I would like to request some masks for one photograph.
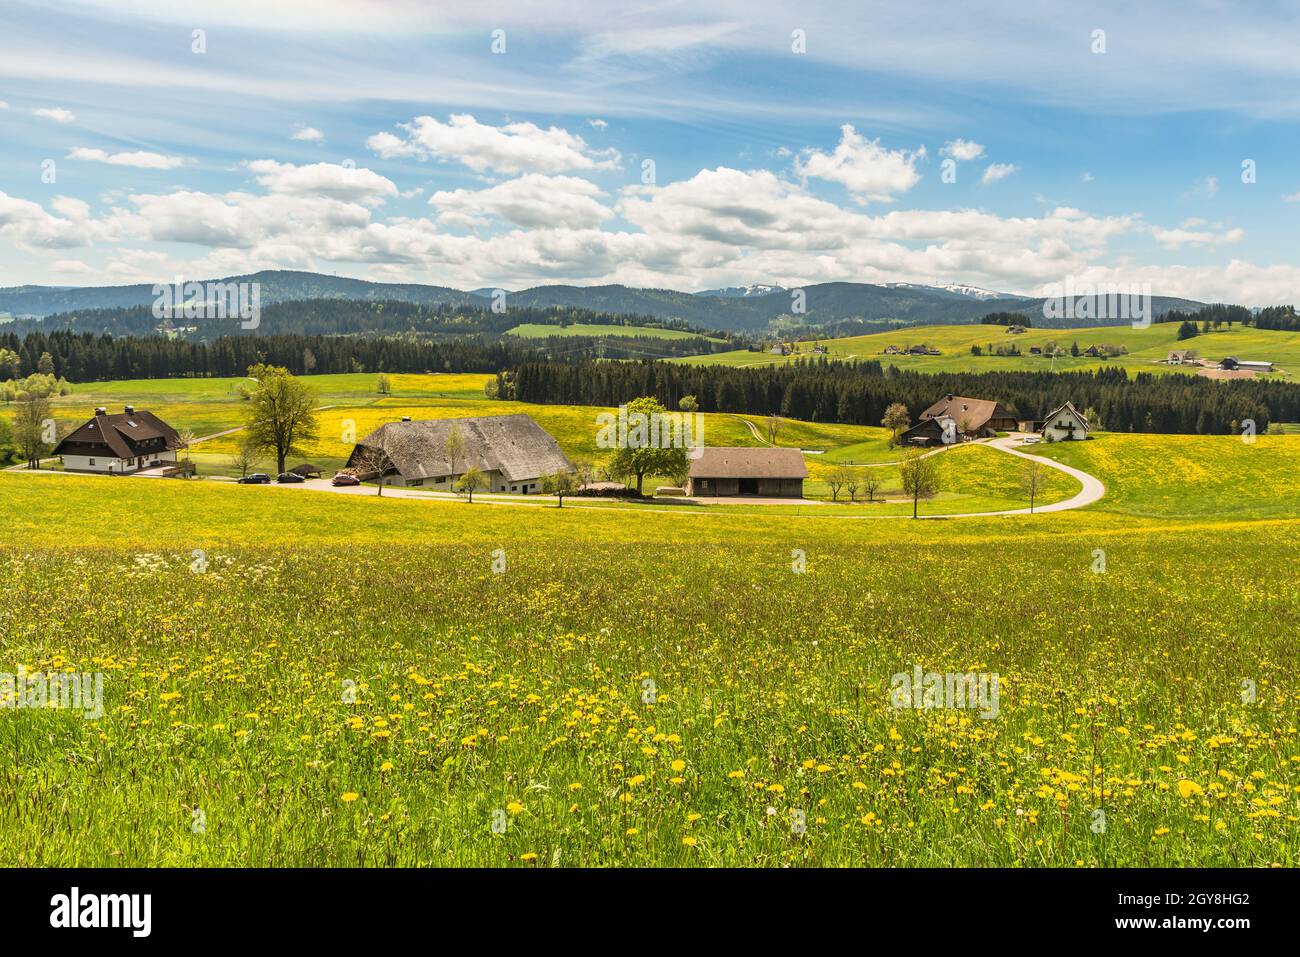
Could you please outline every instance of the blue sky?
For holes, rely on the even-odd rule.
[[[758,282],[959,282],[1029,294],[1052,282],[1149,282],[1157,293],[1260,304],[1295,301],[1300,269],[1294,226],[1299,209],[1300,13],[1294,4],[1149,3],[1132,4],[714,3],[477,3],[449,15],[415,2],[72,2],[59,10],[8,0],[0,5],[0,283],[110,284],[288,268],[463,287],[612,282],[689,289]]]

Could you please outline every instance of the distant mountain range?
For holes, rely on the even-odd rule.
[[[755,334],[764,331],[774,320],[794,314],[795,291],[772,285],[753,285],[691,293],[665,289],[643,289],[614,284],[594,286],[548,285],[507,293],[507,306],[567,307],[668,320],[679,319],[697,327]],[[827,325],[849,319],[910,324],[976,322],[990,312],[1017,312],[1028,316],[1036,327],[1058,327],[1115,324],[1111,322],[1074,319],[1049,323],[1043,319],[1042,300],[991,291],[964,284],[933,286],[904,283],[879,284],[832,282],[800,287],[804,311],[794,317],[810,325]],[[261,283],[261,303],[314,299],[335,299],[371,302],[383,300],[482,308],[495,291],[490,286],[470,292],[434,285],[383,283],[305,272],[276,270],[207,281]],[[79,287],[18,286],[0,289],[0,316],[37,317],[95,309],[149,305],[155,300],[152,284],[121,286]],[[1204,304],[1191,300],[1153,296],[1153,307],[1157,316],[1171,309],[1197,310]]]

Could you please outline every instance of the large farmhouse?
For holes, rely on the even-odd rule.
[[[1015,431],[1018,425],[1016,417],[996,401],[950,395],[946,396],[922,412],[917,423],[899,436],[901,444],[929,446],[954,443],[961,440],[992,436],[999,431]]]
[[[105,408],[97,408],[92,419],[66,436],[53,450],[53,454],[61,457],[66,471],[126,474],[176,461],[176,451],[181,445],[178,433],[152,413],[127,405],[123,413],[109,414]]]
[[[525,413],[509,415],[412,421],[407,417],[400,422],[385,424],[362,439],[355,447],[346,465],[363,473],[380,470],[385,485],[451,490],[469,468],[481,469],[488,481],[487,490],[500,493],[533,494],[539,492],[542,475],[574,470],[554,439]],[[455,441],[449,449],[447,440],[453,429],[459,431],[464,447],[453,456]]]
[[[1064,405],[1052,412],[1045,418],[1041,433],[1046,441],[1053,442],[1085,439],[1090,428],[1085,417],[1073,406],[1072,402],[1067,401]]]
[[[727,496],[748,495],[799,498],[803,497],[803,482],[809,474],[800,450],[792,448],[704,447],[699,456],[691,461],[686,490],[688,496]]]

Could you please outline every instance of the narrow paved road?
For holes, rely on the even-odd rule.
[[[1090,474],[1043,457],[1027,454],[1014,448],[1025,436],[1013,434],[983,443],[1006,454],[1036,462],[1065,473],[1081,483],[1082,489],[1069,499],[1034,507],[1033,514],[1067,511],[1093,504],[1105,495],[1105,485]],[[265,488],[318,491],[337,494],[378,496],[374,488],[366,486],[334,487],[327,478],[294,484],[273,484]],[[483,504],[513,507],[554,507],[554,498],[549,496],[504,496],[481,492],[474,500]],[[410,489],[388,488],[382,493],[384,498],[463,501],[462,497],[454,493]],[[829,505],[833,503],[817,500],[761,500],[738,498],[727,500],[707,500],[701,504],[748,504],[760,510],[767,504],[794,505]],[[984,512],[921,514],[920,519],[980,518],[1030,514],[1030,508],[1024,508]],[[837,515],[785,516],[853,520],[911,520],[911,515]],[[626,507],[586,503],[591,500],[574,498],[563,507],[575,509],[627,511]],[[709,510],[673,506],[657,508],[645,506],[636,510],[695,515],[710,514]],[[74,473],[49,470],[23,471],[30,475],[68,476]],[[133,476],[115,476],[111,478],[161,478],[158,474],[141,473]],[[208,480],[233,484],[235,479],[215,477]]]

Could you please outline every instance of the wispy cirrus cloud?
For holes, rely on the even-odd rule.
[[[48,119],[61,124],[69,124],[76,121],[75,114],[66,108],[58,107],[40,107],[32,110],[33,115],[43,118]]]
[[[1017,165],[1008,163],[993,163],[986,166],[981,177],[981,184],[988,185],[1001,181],[1016,172],[1019,168]]]

